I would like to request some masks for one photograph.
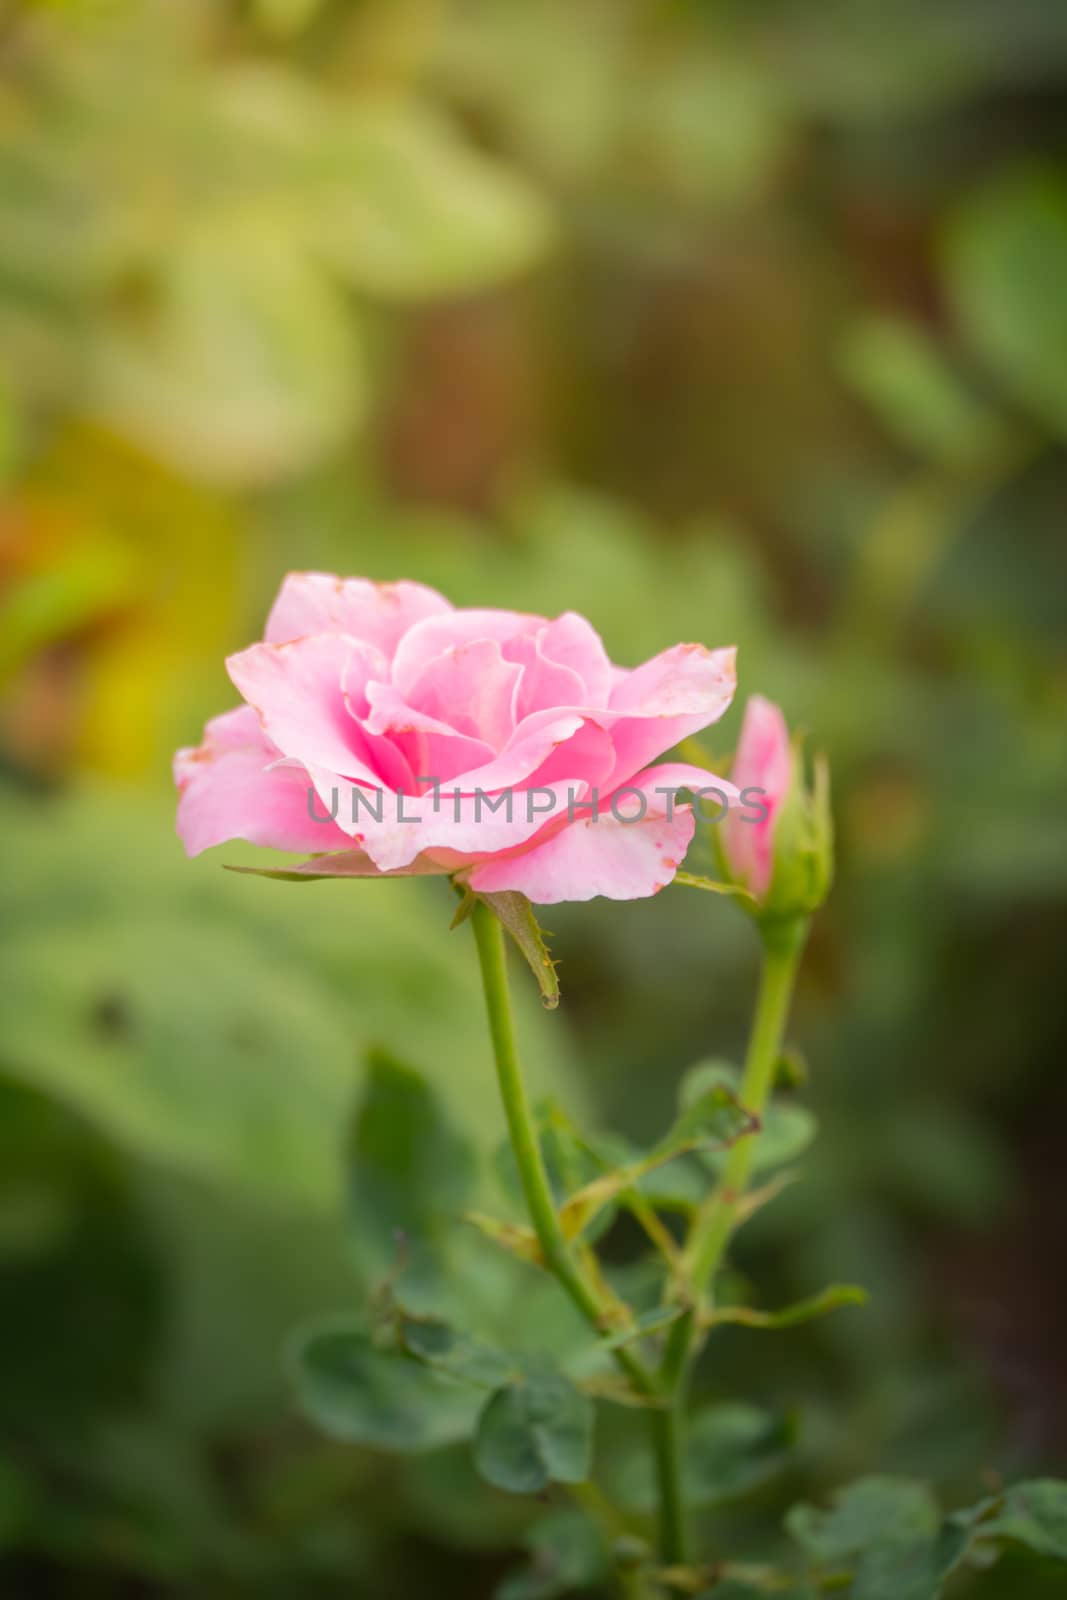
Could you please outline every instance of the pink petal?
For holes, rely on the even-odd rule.
[[[736,649],[730,648],[711,651],[700,645],[686,644],[673,647],[633,670],[612,689],[610,706],[616,755],[614,782],[622,783],[673,746],[719,720],[731,703],[736,685]]]
[[[308,810],[309,775],[300,767],[277,766],[278,752],[265,738],[257,716],[252,707],[242,706],[208,722],[201,747],[178,750],[173,768],[179,792],[177,831],[190,857],[225,840],[240,838],[255,844],[286,851],[322,851],[344,848],[349,842],[343,832],[332,824],[313,821]]]
[[[583,798],[583,784],[569,780],[503,795],[460,794],[443,783],[436,795],[432,791],[415,798],[378,790],[370,798],[379,817],[371,813],[366,800],[369,792],[317,767],[309,773],[326,810],[336,809],[337,826],[353,837],[383,872],[406,867],[424,852],[447,852],[455,864],[519,847],[540,832],[566,820],[569,797]]]
[[[460,773],[485,766],[494,756],[493,747],[483,740],[460,733],[448,723],[426,711],[415,710],[390,683],[370,682],[366,690],[369,707],[365,725],[368,735],[386,738],[401,751],[415,777],[437,778],[443,782],[452,780]]]
[[[566,669],[576,677],[580,686],[577,697],[560,695],[552,700],[545,698],[539,704],[586,704],[595,708],[607,707],[612,685],[612,668],[601,639],[588,621],[576,613],[567,612],[540,629],[536,635],[539,653],[545,661]],[[504,653],[511,655],[509,646]],[[537,709],[532,703],[529,709]]]
[[[525,851],[479,865],[470,876],[471,888],[484,892],[516,889],[538,904],[583,901],[599,896],[619,901],[646,897],[657,892],[673,879],[693,837],[695,822],[689,807],[676,807],[670,820],[662,813],[658,799],[648,795],[648,814],[640,821],[621,821],[608,811],[593,818],[579,819]],[[619,806],[620,814],[628,814],[629,807]]]
[[[391,681],[401,695],[407,697],[432,662],[453,647],[479,641],[492,640],[501,644],[518,634],[536,632],[545,620],[535,616],[509,611],[484,608],[455,611],[443,616],[431,616],[415,624],[400,642],[393,660]]]
[[[759,897],[767,892],[773,872],[773,836],[776,819],[792,780],[793,760],[788,727],[781,709],[762,696],[752,695],[747,702],[739,742],[731,773],[740,790],[760,789],[767,814],[762,821],[747,820],[748,807],[733,810],[723,825],[722,846],[733,877]]]
[[[379,651],[341,634],[321,634],[281,644],[259,644],[228,658],[226,665],[232,681],[250,705],[256,708],[268,738],[283,754],[307,764],[324,766],[347,777],[371,783],[380,780],[366,737],[346,706],[344,686],[355,658],[363,658],[362,671],[385,675],[386,665]]]
[[[521,663],[505,659],[496,640],[479,639],[449,647],[431,660],[405,697],[411,706],[436,718],[467,737],[484,741],[494,752],[506,743],[514,729],[513,708],[523,671]]]
[[[414,625],[429,616],[450,612],[451,604],[435,590],[421,584],[407,581],[380,584],[359,578],[342,579],[327,573],[307,572],[287,575],[268,618],[264,636],[267,643],[279,643],[320,633],[346,633],[377,648],[390,658],[403,635]]]
[[[577,706],[589,697],[584,680],[571,668],[549,658],[545,651],[547,627],[532,635],[523,635],[508,641],[504,651],[508,660],[517,664],[518,678],[513,699],[512,728],[537,710],[562,706]]]

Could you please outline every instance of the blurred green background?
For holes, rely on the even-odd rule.
[[[867,1470],[931,1474],[950,1505],[998,1480],[1067,1466],[1064,950],[1067,945],[1064,593],[1067,571],[1067,9],[1053,0],[395,0],[7,0],[0,8],[0,1586],[4,1596],[487,1598],[513,1559],[532,1509],[477,1484],[462,1449],[399,1462],[324,1442],[296,1415],[279,1356],[285,1334],[307,1314],[359,1304],[371,1266],[343,1207],[345,1132],[375,1043],[422,1069],[483,1155],[500,1136],[468,933],[447,934],[447,891],[424,883],[279,885],[222,874],[241,847],[188,865],[174,836],[169,754],[233,699],[222,656],[256,639],[275,586],[291,567],[431,581],[457,602],[585,612],[626,664],[684,638],[740,646],[741,689],[774,695],[833,759],[840,876],[812,939],[794,1023],[823,1127],[803,1183],[746,1234],[736,1267],[770,1304],[846,1277],[870,1287],[871,1306],[792,1334],[724,1334],[701,1387],[796,1419],[754,1502],[722,1496],[706,1532],[719,1549],[765,1552],[790,1501]],[[539,1089],[634,1136],[666,1116],[686,1065],[740,1050],[754,977],[755,938],[730,905],[675,888],[652,901],[552,909],[565,1005],[550,1019],[524,994],[523,1035]],[[974,1595],[1041,1600],[1063,1580],[1019,1554],[970,1586]],[[706,742],[729,752],[737,711]]]

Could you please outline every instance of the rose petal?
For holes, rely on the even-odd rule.
[[[398,644],[392,666],[391,682],[402,696],[408,696],[431,662],[455,646],[490,640],[502,643],[521,633],[534,632],[543,625],[545,619],[532,615],[488,608],[454,611],[444,616],[431,616],[415,624]]]
[[[624,782],[675,745],[717,721],[730,706],[736,687],[736,649],[730,648],[710,651],[701,645],[678,645],[640,665],[611,690],[612,734],[616,750],[615,784]]]
[[[288,574],[269,615],[264,636],[266,643],[279,643],[320,633],[343,633],[373,645],[390,659],[400,638],[423,618],[452,611],[451,603],[431,588],[415,582],[376,583],[360,578],[342,579],[320,571]]]
[[[346,705],[344,687],[355,659],[361,662],[361,672],[382,675],[388,670],[380,651],[341,634],[321,634],[281,644],[259,644],[228,658],[226,665],[232,681],[247,701],[258,711],[266,735],[283,754],[310,765],[320,765],[353,779],[374,783],[381,779],[366,737]]]
[[[412,707],[439,720],[464,736],[483,741],[493,751],[500,750],[514,731],[514,705],[523,673],[522,664],[504,658],[499,643],[494,640],[479,639],[449,647],[431,660],[405,697]]]
[[[747,702],[738,747],[733,761],[732,773],[740,788],[762,789],[766,815],[763,820],[755,821],[735,809],[724,824],[722,843],[733,877],[759,897],[767,892],[773,872],[773,836],[776,817],[792,781],[793,759],[788,727],[780,708],[762,696],[752,695]]]
[[[578,819],[524,851],[482,863],[470,875],[471,888],[481,892],[520,891],[536,904],[584,901],[600,896],[619,901],[646,897],[657,892],[672,880],[692,840],[695,823],[690,807],[674,807],[670,820],[664,813],[664,801],[650,792],[652,775],[646,773],[634,787],[646,794],[648,809],[642,820],[623,821],[605,809],[594,818]],[[620,804],[619,811],[628,815],[628,808]]]
[[[301,767],[276,765],[279,753],[266,739],[253,708],[243,706],[214,718],[206,727],[202,745],[177,751],[173,770],[179,791],[177,831],[190,857],[221,842],[237,838],[284,851],[324,851],[344,848],[349,842],[341,830],[329,822],[312,821],[308,804],[309,776]]]

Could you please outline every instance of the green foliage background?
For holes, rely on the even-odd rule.
[[[865,1471],[932,1476],[947,1504],[971,1503],[989,1483],[1067,1466],[1063,958],[1067,928],[1064,596],[1067,487],[1067,14],[1056,0],[670,0],[11,0],[0,11],[0,1337],[0,1586],[10,1595],[488,1597],[524,1540],[544,1537],[529,1505],[480,1486],[463,1451],[395,1458],[323,1442],[294,1412],[280,1351],[296,1322],[354,1306],[397,1248],[373,1184],[345,1197],[349,1125],[378,1047],[425,1074],[486,1183],[500,1133],[470,945],[437,884],[282,886],[221,874],[240,847],[188,865],[173,835],[168,756],[233,699],[221,657],[255,638],[277,581],[291,567],[427,580],[459,602],[584,611],[624,663],[686,638],[739,645],[742,688],[774,695],[833,759],[840,875],[809,952],[794,1026],[822,1127],[801,1183],[747,1231],[734,1271],[774,1305],[845,1277],[870,1288],[871,1305],[789,1333],[724,1332],[702,1382],[733,1442],[705,1496],[708,1541],[743,1557],[774,1551],[786,1507]],[[754,973],[755,939],[730,905],[676,888],[650,902],[553,910],[565,1003],[550,1019],[525,995],[523,1041],[539,1091],[636,1139],[666,1120],[685,1067],[740,1052]],[[447,1270],[456,1300],[551,1344],[574,1338],[540,1288],[462,1243]],[[1063,1578],[1021,1552],[968,1587],[983,1599],[1043,1600]],[[627,1423],[600,1443],[602,1463],[626,1479]],[[706,745],[728,753],[736,711]]]

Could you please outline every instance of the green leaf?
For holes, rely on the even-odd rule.
[[[1067,301],[1062,290],[1067,277],[1067,183],[1059,172],[1017,169],[997,178],[968,199],[951,223],[946,240],[945,261],[947,284],[959,321],[976,348],[1010,390],[1061,435],[1067,432]]]
[[[339,445],[362,416],[365,380],[349,312],[339,292],[282,230],[247,220],[187,231],[162,263],[97,327],[89,357],[89,411],[183,474],[229,485],[263,484],[303,469]]]
[[[593,1403],[561,1374],[532,1374],[523,1381],[500,1389],[490,1397],[479,1418],[475,1443],[475,1460],[479,1471],[491,1483],[512,1493],[538,1494],[552,1481],[571,1483],[586,1481],[590,1471],[593,1424]]]
[[[469,1383],[492,1389],[514,1380],[517,1375],[517,1362],[508,1354],[466,1334],[458,1332],[442,1319],[414,1317],[402,1313],[399,1325],[399,1336],[404,1347],[413,1358],[428,1366]]]
[[[463,1220],[473,1226],[485,1237],[520,1260],[541,1264],[543,1260],[540,1244],[533,1229],[526,1225],[496,1218],[478,1211],[468,1211],[463,1214]]]
[[[811,1557],[820,1563],[847,1562],[865,1548],[885,1538],[887,1529],[903,1539],[934,1538],[941,1522],[938,1506],[928,1485],[917,1480],[872,1475],[834,1493],[829,1511],[802,1503],[793,1507],[786,1518],[786,1529]]]
[[[998,1537],[1022,1544],[1037,1553],[1067,1561],[1067,1481],[1046,1479],[1025,1482],[1009,1489],[1004,1497],[1003,1504],[992,1519],[981,1523],[979,1531],[983,1537]]]
[[[277,1213],[336,1217],[347,1181],[341,1137],[362,1082],[367,1050],[387,1038],[401,1056],[428,1064],[450,1122],[487,1146],[499,1136],[500,1108],[486,1089],[478,981],[467,950],[443,936],[425,884],[404,881],[368,886],[358,899],[326,889],[294,893],[219,871],[217,855],[190,862],[172,841],[173,802],[131,796],[128,788],[76,785],[57,796],[0,794],[0,826],[9,849],[0,885],[0,992],[5,1070],[68,1106],[122,1149],[154,1165],[258,1200]],[[533,1092],[542,1095],[563,1086],[579,1106],[584,1093],[570,1044],[527,992],[515,996]]]
[[[669,1132],[647,1155],[594,1179],[568,1198],[559,1213],[566,1233],[572,1237],[587,1228],[606,1206],[638,1185],[649,1173],[685,1154],[704,1154],[710,1149],[722,1149],[759,1127],[758,1120],[742,1107],[729,1089],[717,1084],[695,1098],[684,1110]]]
[[[890,430],[910,446],[939,459],[957,463],[977,459],[997,442],[1002,430],[989,412],[965,387],[934,342],[915,324],[899,317],[879,316],[858,319],[850,329],[841,357],[845,375]]]
[[[936,1600],[945,1579],[964,1557],[972,1534],[966,1518],[942,1520],[935,1498],[926,1483],[905,1479],[870,1476],[837,1493],[828,1513],[806,1505],[795,1506],[786,1517],[786,1528],[817,1563],[832,1568],[853,1566],[852,1600]]]
[[[607,1350],[618,1349],[660,1332],[667,1328],[684,1314],[685,1308],[679,1305],[673,1306],[657,1306],[639,1316],[632,1325],[601,1341],[601,1348]]]
[[[711,1507],[738,1499],[774,1480],[790,1467],[796,1460],[796,1426],[792,1417],[783,1418],[746,1403],[724,1403],[705,1408],[692,1417],[687,1438],[685,1478],[687,1499],[695,1507]],[[657,1492],[650,1461],[645,1451],[627,1457],[617,1469],[609,1460],[605,1469],[614,1475],[614,1489],[620,1502],[636,1512],[646,1513],[655,1509]]]
[[[478,896],[492,911],[516,945],[531,969],[538,984],[544,1005],[553,1010],[559,1004],[560,992],[557,973],[532,906],[525,895],[511,890]]]
[[[685,1100],[682,1112],[663,1140],[656,1146],[648,1159],[661,1162],[683,1153],[705,1154],[725,1149],[742,1137],[758,1131],[760,1126],[758,1118],[740,1104],[734,1091],[724,1084],[713,1084]]]
[[[545,252],[551,239],[551,216],[536,191],[508,168],[465,143],[444,117],[392,96],[364,94],[331,104],[322,122],[319,142],[305,177],[307,227],[315,252],[354,288],[397,300],[468,291],[489,285],[527,267]]]
[[[530,1557],[525,1568],[506,1577],[494,1592],[493,1600],[549,1600],[604,1583],[609,1577],[610,1563],[601,1533],[589,1519],[577,1511],[563,1510],[541,1518],[535,1522],[523,1541]]]
[[[693,1417],[687,1449],[688,1495],[695,1506],[709,1506],[739,1498],[775,1478],[788,1467],[795,1453],[796,1431],[794,1419],[779,1417],[746,1403],[728,1403],[711,1407]]]
[[[816,1600],[816,1591],[805,1585],[769,1589],[765,1587],[758,1587],[740,1580],[727,1579],[710,1589],[701,1591],[694,1600]]]
[[[678,871],[672,881],[680,886],[691,887],[712,893],[738,898],[755,903],[755,897],[743,886],[717,880],[684,871]]]
[[[376,879],[382,875],[363,851],[349,850],[316,855],[289,868],[268,868],[249,865],[236,865],[224,863],[224,869],[234,873],[279,881],[305,883],[338,879]],[[405,869],[403,876],[442,876],[441,869],[434,866],[413,865],[410,869]]]
[[[795,1326],[829,1313],[843,1306],[860,1306],[866,1304],[868,1297],[866,1291],[860,1287],[852,1285],[833,1285],[815,1295],[774,1312],[767,1312],[744,1306],[725,1306],[717,1309],[709,1316],[708,1323],[712,1326],[724,1323],[733,1323],[752,1328],[773,1330]]]
[[[809,1146],[815,1136],[817,1125],[815,1117],[806,1107],[787,1100],[772,1098],[763,1113],[753,1156],[753,1173],[764,1172],[793,1160]],[[734,1065],[718,1060],[709,1060],[696,1064],[687,1071],[680,1086],[679,1097],[683,1107],[689,1107],[716,1085],[736,1093],[741,1075]],[[712,1153],[703,1155],[703,1163],[713,1172],[720,1170],[724,1159],[719,1155]]]
[[[349,1190],[358,1243],[373,1242],[379,1269],[395,1258],[398,1233],[413,1242],[433,1239],[461,1214],[470,1194],[474,1176],[474,1155],[471,1146],[455,1131],[436,1093],[420,1074],[380,1049],[370,1054],[365,1092],[353,1122],[349,1151]]]
[[[300,1332],[291,1343],[287,1366],[295,1383],[298,1400],[306,1415],[332,1437],[402,1454],[417,1453],[471,1436],[482,1400],[478,1390],[400,1352],[377,1347],[362,1321],[338,1319]]]

